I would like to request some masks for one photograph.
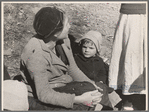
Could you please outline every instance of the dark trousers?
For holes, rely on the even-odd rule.
[[[80,111],[82,110],[89,111],[87,110],[92,111],[96,108],[94,107],[88,107],[87,105],[79,104],[74,104],[73,109],[69,109],[64,107],[52,105],[50,104],[45,104],[39,101],[39,100],[32,97],[29,97],[29,106],[30,104],[29,110],[52,110],[56,111],[61,110],[73,110]],[[95,90],[95,88],[91,83],[87,82],[73,82],[69,83],[65,86],[64,87],[54,88],[55,91],[68,93],[73,94],[75,94],[77,96],[82,94],[86,92]],[[108,91],[107,86],[101,83],[97,83],[98,86],[103,89],[103,91],[99,91],[103,94],[102,99],[100,103],[101,104],[103,105],[103,109],[106,110],[112,110],[110,100],[109,102]]]
[[[118,106],[120,109],[121,107],[127,105],[125,106],[129,105],[126,103],[131,103],[133,106],[134,110],[145,110],[146,108],[146,95],[142,94],[136,94],[128,95],[124,95],[122,94],[122,90],[118,89],[120,90],[116,90],[116,91],[120,96],[122,100],[121,104],[120,102]]]

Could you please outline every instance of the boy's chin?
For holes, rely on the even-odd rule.
[[[84,55],[85,58],[90,58],[94,56],[92,56]]]

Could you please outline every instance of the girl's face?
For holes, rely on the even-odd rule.
[[[82,54],[85,56],[83,57],[89,58],[95,56],[97,52],[95,45],[90,43],[86,43],[88,44],[83,44],[82,47]]]
[[[65,16],[64,19],[64,24],[63,22],[64,26],[63,29],[59,36],[58,37],[57,36],[58,40],[64,39],[68,37],[68,33],[69,31],[70,25],[68,21],[68,17]]]

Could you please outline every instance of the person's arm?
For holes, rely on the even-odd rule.
[[[108,78],[106,74],[106,69],[105,71],[104,63],[102,59],[99,60],[100,66],[102,68],[98,68],[100,69],[97,75],[99,81],[101,81],[105,84],[106,84],[107,78]]]
[[[49,77],[53,75],[51,71],[52,68],[51,67],[45,58],[46,57],[43,57],[42,53],[35,52],[34,55],[32,55],[29,59],[26,64],[31,77],[33,80],[35,84],[35,87],[38,98],[41,102],[43,102],[47,104],[51,104],[61,106],[68,108],[73,108],[74,98],[75,100],[75,95],[73,94],[60,93],[55,91],[51,88],[50,89],[48,78],[49,80]]]
[[[87,102],[91,104],[93,101],[93,104],[89,106],[91,106],[95,105],[101,101],[101,98],[102,94],[98,92],[98,90],[88,92],[81,94],[83,95],[76,96],[73,94],[69,94],[57,92],[50,88],[48,81],[50,75],[52,75],[51,70],[51,66],[49,66],[49,62],[48,64],[46,60],[42,55],[43,54],[38,55],[36,54],[31,57],[30,58],[27,62],[27,68],[31,76],[34,81],[37,95],[39,100],[44,103],[49,104],[61,106],[68,108],[73,108],[73,105],[74,103],[79,104],[84,104],[85,106],[85,102]]]

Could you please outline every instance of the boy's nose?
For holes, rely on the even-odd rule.
[[[85,51],[88,51],[89,49],[87,47]]]

